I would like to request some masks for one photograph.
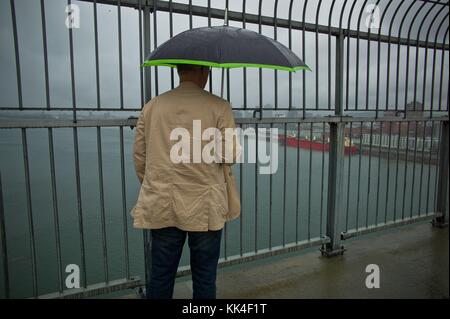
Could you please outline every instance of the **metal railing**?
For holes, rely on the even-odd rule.
[[[307,147],[280,146],[280,164],[277,173],[269,175],[257,174],[261,163],[235,165],[242,205],[242,216],[225,227],[220,267],[319,245],[323,254],[329,256],[344,253],[343,242],[348,238],[374,231],[428,219],[438,226],[446,225],[448,185],[448,3],[441,1],[258,1],[242,1],[238,10],[235,2],[224,1],[223,8],[212,8],[210,0],[201,5],[175,3],[171,1],[131,0],[67,1],[92,14],[95,101],[91,107],[78,106],[76,71],[83,66],[76,54],[76,29],[65,29],[69,40],[68,63],[71,107],[52,104],[52,76],[49,55],[49,13],[53,9],[42,0],[38,3],[42,34],[45,106],[25,106],[21,64],[28,59],[22,52],[19,1],[2,2],[2,11],[9,12],[15,70],[17,106],[0,106],[0,145],[2,152],[0,179],[1,297],[85,297],[143,286],[147,257],[148,235],[132,230],[130,211],[139,188],[133,169],[131,151],[135,118],[130,118],[153,96],[176,86],[174,72],[156,66],[131,73],[138,79],[140,96],[135,106],[127,106],[124,86],[130,52],[138,55],[137,64],[154,48],[183,28],[220,24],[227,6],[230,24],[250,28],[279,40],[295,51],[312,69],[314,73],[288,74],[258,69],[227,70],[226,97],[232,103],[239,127],[276,128],[285,136],[291,131],[296,137],[314,136],[314,140],[306,139]],[[104,106],[101,75],[101,21],[112,10],[117,13],[117,44],[108,46],[117,48],[118,102],[116,106]],[[67,289],[65,268],[69,263],[80,266],[81,288]],[[124,49],[123,20],[133,21],[138,40]],[[208,86],[210,92],[219,93],[219,72],[213,69]],[[186,257],[179,268],[178,276],[190,274]],[[105,112],[123,112],[121,118],[94,116]],[[20,115],[44,112],[38,119],[20,116],[13,111],[21,111]],[[378,27],[364,25],[363,21],[371,22],[377,12]],[[267,94],[273,87],[272,105],[267,105]]]

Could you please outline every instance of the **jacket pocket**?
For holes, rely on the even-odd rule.
[[[172,204],[171,200],[172,196],[172,191],[170,183],[151,182],[150,186],[144,182],[141,187],[140,193],[138,199],[135,210],[135,214],[140,213],[143,219],[147,223],[157,224],[170,222],[172,215]]]
[[[204,223],[205,219],[204,217],[206,213],[208,201],[208,186],[194,183],[177,183],[173,185],[173,207],[177,220],[184,221],[194,222],[197,220]]]

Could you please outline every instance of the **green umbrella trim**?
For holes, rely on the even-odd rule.
[[[265,64],[245,63],[218,63],[207,61],[196,60],[182,59],[160,59],[156,60],[148,60],[143,63],[140,67],[151,66],[163,66],[176,67],[177,64],[187,64],[200,65],[212,67],[223,68],[253,67],[258,68],[263,68],[295,72],[299,70],[306,70],[311,71],[311,69],[307,66],[288,67],[284,66],[272,65]]]

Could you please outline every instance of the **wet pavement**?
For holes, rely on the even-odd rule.
[[[330,258],[322,257],[317,247],[301,251],[218,269],[217,298],[387,298],[449,298],[449,237],[448,228],[438,229],[431,226],[428,221],[417,224],[405,226],[350,239],[344,242],[346,250],[345,255]],[[189,276],[177,279],[175,287],[174,298],[192,298],[192,283]],[[380,288],[366,288],[366,265],[377,264],[380,271]]]

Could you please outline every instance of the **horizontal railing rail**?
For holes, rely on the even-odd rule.
[[[299,117],[275,118],[235,118],[235,124],[267,124],[300,123],[348,123],[375,122],[379,123],[386,122],[421,122],[425,121],[440,122],[445,122],[449,120],[448,116],[433,117],[433,119],[413,117],[415,118],[393,117],[363,117],[341,116],[323,116],[319,117],[313,117],[303,118]],[[107,127],[128,126],[133,127],[136,125],[137,117],[122,119],[78,119],[75,123],[70,119],[62,120],[64,119],[18,119],[16,118],[0,119],[0,129],[13,128],[62,128],[85,127]]]

